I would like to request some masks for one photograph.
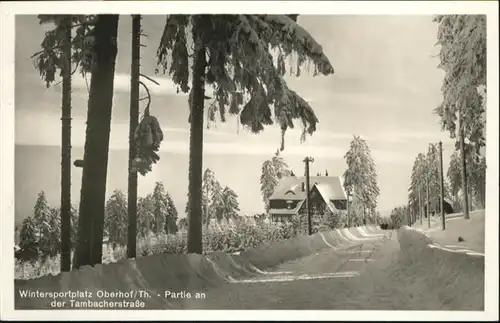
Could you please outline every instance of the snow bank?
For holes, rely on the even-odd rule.
[[[245,277],[267,274],[266,271],[283,263],[313,254],[327,248],[341,248],[359,240],[374,239],[373,233],[381,230],[372,226],[353,230],[354,234],[341,235],[342,230],[317,233],[311,236],[305,236],[269,244],[234,255],[219,252],[213,253],[209,257],[195,254],[163,254],[124,260],[116,263],[86,267],[70,272],[28,280],[15,280],[15,309],[52,309],[56,308],[73,309],[85,309],[74,306],[79,305],[95,306],[91,309],[121,309],[156,309],[183,308],[183,302],[188,298],[226,283],[234,282]]]

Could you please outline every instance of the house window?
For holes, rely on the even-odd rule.
[[[347,210],[347,200],[331,200],[331,201],[334,205],[337,210]]]

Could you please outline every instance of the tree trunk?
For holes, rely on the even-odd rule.
[[[466,163],[466,155],[465,150],[464,133],[462,127],[462,122],[459,122],[460,126],[459,131],[459,138],[461,157],[461,165],[462,189],[464,197],[463,206],[464,218],[469,220],[470,216],[469,211],[468,188],[467,178]]]
[[[190,142],[189,165],[189,202],[188,219],[189,223],[188,228],[188,253],[202,254],[203,250],[202,239],[202,197],[203,137],[204,105],[205,79],[206,57],[206,49],[203,37],[203,16],[198,16],[193,19],[193,39],[195,48],[194,52],[192,90],[193,99],[190,108]]]
[[[61,272],[66,272],[71,270],[71,15],[65,19],[65,38],[63,42],[64,64],[63,70],[62,97],[62,115],[61,170],[61,208],[60,212],[61,220],[61,261],[60,265]]]
[[[128,258],[136,258],[137,217],[137,191],[138,179],[137,170],[132,166],[137,153],[134,137],[135,131],[138,125],[139,113],[139,88],[140,66],[140,45],[141,19],[141,15],[132,15],[132,51],[131,78],[130,107],[129,134],[129,153],[128,176],[128,230],[127,253]]]
[[[471,187],[471,185],[468,185],[469,193],[468,203],[469,205],[469,212],[472,212],[474,209],[475,196]]]
[[[202,224],[204,221],[205,227],[205,233],[208,233],[209,223],[209,195],[210,193],[208,187],[207,187],[205,191],[205,196],[206,198],[203,207]]]
[[[349,204],[350,194],[348,190],[347,195],[347,203],[346,207],[347,211],[347,226],[350,227],[350,202]]]
[[[93,63],[90,90],[88,104],[86,137],[79,213],[78,242],[75,265],[77,268],[84,265],[93,265],[102,262],[102,246],[106,189],[107,170],[109,146],[111,117],[113,98],[115,63],[117,52],[117,45],[118,15],[99,15],[94,30],[95,35],[94,54],[95,58]]]
[[[486,197],[485,191],[486,187],[485,186],[486,182],[484,181],[483,181],[479,184],[481,185],[479,191],[481,204],[481,208],[484,209],[485,209],[485,195]]]
[[[418,207],[419,211],[418,214],[420,221],[420,222],[421,227],[423,222],[422,215],[422,202],[421,191],[421,187],[419,184],[418,191]]]
[[[428,227],[429,229],[431,225],[430,214],[430,203],[429,198],[430,200],[429,191],[429,181],[427,181],[426,190],[426,214],[428,223]]]

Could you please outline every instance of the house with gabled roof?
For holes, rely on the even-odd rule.
[[[269,213],[273,221],[280,221],[289,220],[294,215],[306,214],[306,200],[305,177],[288,176],[288,177],[281,178],[275,190],[269,199]],[[340,176],[309,176],[311,212],[313,214],[323,214],[327,211],[333,212],[347,212],[347,195],[345,191]]]

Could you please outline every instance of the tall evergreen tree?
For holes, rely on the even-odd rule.
[[[425,154],[419,153],[415,160],[413,165],[410,185],[409,190],[409,204],[413,206],[413,211],[417,216],[421,217],[423,208],[424,207],[423,200],[425,184],[426,161]]]
[[[158,50],[158,63],[165,73],[170,66],[169,73],[182,92],[190,93],[189,107],[190,111],[189,121],[190,125],[189,210],[188,252],[202,254],[201,230],[202,226],[202,194],[203,134],[205,86],[212,85],[219,108],[220,117],[224,122],[226,112],[238,115],[241,123],[257,133],[264,129],[264,125],[273,123],[271,106],[274,106],[275,118],[282,131],[282,140],[281,149],[284,149],[284,134],[287,129],[294,126],[292,119],[300,118],[304,126],[303,139],[307,133],[312,134],[316,129],[317,118],[308,103],[287,87],[283,77],[285,73],[285,58],[295,51],[298,58],[296,74],[300,74],[301,67],[306,60],[312,61],[316,73],[327,75],[333,74],[333,68],[319,45],[308,32],[297,24],[297,15],[169,15],[167,19],[163,35]],[[240,92],[248,93],[251,98],[240,111],[238,106],[227,109],[230,96]],[[189,88],[189,56],[186,36],[189,26],[193,42],[192,85]],[[275,48],[279,53],[276,65],[270,50]],[[173,64],[167,63],[171,55]]]
[[[167,207],[168,205],[167,214],[167,218],[165,224],[165,232],[168,234],[173,234],[177,233],[178,229],[177,224],[178,216],[178,212],[174,202],[172,198],[168,192],[166,193]]]
[[[366,215],[374,215],[376,210],[378,197],[380,193],[377,180],[376,166],[371,154],[370,148],[365,140],[358,136],[354,135],[350,144],[350,148],[344,156],[348,167],[343,175],[344,179],[344,188],[348,191],[352,192],[353,196],[362,204],[363,221],[366,222]]]
[[[155,234],[165,233],[166,222],[168,217],[168,213],[169,203],[163,184],[160,182],[156,182],[154,188],[152,197],[154,220],[152,230]]]
[[[36,224],[32,216],[30,216],[23,220],[22,225],[20,231],[20,240],[19,245],[20,249],[17,255],[21,260],[26,261],[32,261],[37,259],[39,251],[38,248],[38,244]]]
[[[293,176],[290,168],[283,158],[279,153],[279,150],[277,150],[274,156],[270,159],[263,162],[260,180],[261,186],[261,192],[265,206],[266,213],[269,211],[269,198],[274,192],[281,178],[289,176]]]
[[[218,217],[219,219],[223,218],[227,220],[231,219],[235,219],[237,217],[240,210],[238,200],[238,196],[235,191],[227,186],[226,185],[222,191],[222,210],[218,211],[223,215]]]
[[[435,208],[439,203],[440,190],[439,167],[439,154],[436,144],[429,144],[428,150],[426,156],[426,172],[425,176],[426,182],[426,187],[428,187],[430,200],[427,203],[428,210],[434,206]]]
[[[138,200],[137,235],[139,237],[145,237],[151,232],[154,225],[155,217],[154,213],[155,209],[152,194],[148,194],[147,196],[143,197],[139,197]]]
[[[35,226],[35,234],[37,241],[38,246],[41,256],[45,257],[50,256],[52,236],[52,232],[57,229],[53,227],[54,221],[52,211],[47,202],[44,191],[41,191],[38,195],[35,204],[34,208],[33,219]]]
[[[469,218],[469,208],[466,157],[466,145],[465,141],[467,137],[477,154],[485,144],[485,106],[484,102],[486,87],[486,15],[439,15],[434,20],[439,24],[438,33],[438,45],[440,45],[440,68],[446,71],[442,86],[443,100],[435,111],[441,119],[442,128],[449,131],[451,138],[457,138],[457,145],[461,153],[461,181],[464,198],[463,210],[465,218]]]
[[[115,190],[108,200],[106,204],[106,211],[105,222],[104,226],[108,234],[109,242],[113,244],[114,246],[119,245],[126,245],[127,241],[127,200],[125,194],[119,190]]]

